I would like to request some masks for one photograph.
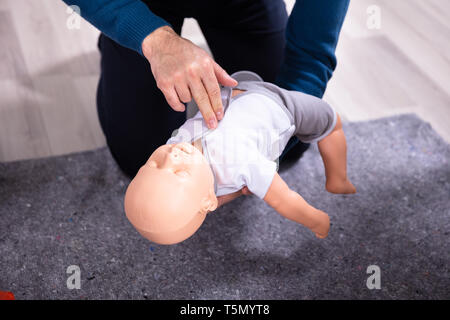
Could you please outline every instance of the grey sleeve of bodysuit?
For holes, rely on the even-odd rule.
[[[319,141],[328,135],[335,127],[337,119],[337,115],[334,109],[325,101],[314,96],[295,91],[288,91],[289,97],[291,99],[286,99],[288,103],[288,107],[293,115],[296,128],[295,133],[299,140],[306,143],[311,143]]]

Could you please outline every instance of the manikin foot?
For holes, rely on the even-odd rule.
[[[335,179],[327,179],[326,186],[326,190],[331,193],[338,194],[352,194],[356,193],[356,189],[352,183],[347,179],[343,180]]]
[[[329,217],[326,213],[320,210],[317,210],[317,214],[318,216],[317,220],[318,222],[316,226],[310,229],[315,233],[315,235],[319,238],[326,238],[328,234],[330,226],[330,222]]]

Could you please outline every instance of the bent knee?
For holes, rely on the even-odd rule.
[[[336,124],[333,130],[331,131],[333,132],[337,131],[341,129],[342,129],[342,122],[340,117],[338,113],[336,113],[337,117]]]

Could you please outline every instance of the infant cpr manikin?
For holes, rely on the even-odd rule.
[[[232,75],[239,83],[235,90],[245,92],[234,97],[231,88],[221,88],[225,110],[223,118],[216,129],[188,139],[179,133],[154,151],[127,188],[124,204],[127,218],[143,237],[158,244],[174,244],[184,241],[197,231],[209,213],[218,207],[217,197],[235,192],[245,187],[252,193],[262,199],[284,217],[308,228],[319,238],[327,237],[330,225],[329,218],[326,213],[312,206],[286,184],[276,171],[275,162],[291,136],[297,136],[301,141],[309,143],[317,142],[325,168],[326,190],[332,193],[342,194],[355,193],[356,189],[347,178],[346,157],[346,142],[339,115],[326,103],[320,99],[301,93],[282,89],[272,84],[263,82],[257,75],[244,71]],[[253,133],[271,129],[278,130],[276,134],[267,135],[276,138],[277,149],[273,141],[261,140]],[[187,120],[180,129],[191,131],[195,124],[204,123],[199,113],[192,119]],[[240,153],[239,163],[227,163],[236,153]],[[234,137],[242,128],[250,130]],[[256,154],[254,163],[245,163]]]

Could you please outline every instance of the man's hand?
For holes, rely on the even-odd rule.
[[[233,193],[221,196],[218,197],[218,207],[220,207],[225,204],[237,198],[242,195],[252,195],[252,194],[246,186],[240,190]]]
[[[182,102],[187,103],[193,98],[196,102],[203,117],[209,128],[215,128],[217,125],[217,121],[222,119],[223,115],[223,108],[221,98],[219,83],[225,86],[236,86],[237,82],[232,78],[209,56],[207,52],[194,44],[190,41],[179,36],[169,26],[165,26],[157,29],[144,39],[142,46],[143,53],[151,65],[151,69],[158,87],[163,93],[169,105],[176,111],[184,111],[185,107]]]

